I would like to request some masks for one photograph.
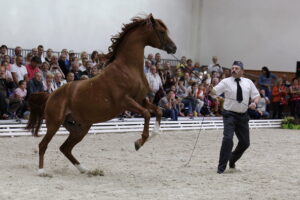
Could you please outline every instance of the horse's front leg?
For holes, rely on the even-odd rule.
[[[162,113],[161,109],[157,106],[151,103],[148,98],[145,98],[143,102],[143,106],[144,106],[149,110],[153,112],[156,116],[156,120],[154,125],[153,132],[154,133],[153,136],[158,133],[159,133],[160,129],[160,125],[161,121]]]
[[[127,110],[140,114],[144,117],[144,127],[142,135],[141,135],[142,137],[135,142],[135,149],[137,150],[145,143],[149,136],[149,124],[150,118],[151,116],[149,111],[134,100],[133,98],[126,96],[123,102],[124,102],[126,109]]]

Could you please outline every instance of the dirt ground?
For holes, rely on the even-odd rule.
[[[54,200],[58,199],[75,200],[79,199],[98,200],[112,200],[116,199],[125,200],[168,200],[233,199],[241,200],[246,199],[295,200],[300,198],[300,131],[294,130],[272,129],[257,129],[251,131],[251,145],[237,165],[243,171],[235,173],[225,173],[220,175],[216,173],[216,169],[222,137],[222,130],[214,131],[204,131],[200,133],[199,141],[189,166],[184,166],[191,154],[198,131],[165,132],[147,143],[136,153],[133,143],[139,137],[139,133],[89,135],[74,148],[74,154],[83,165],[91,170],[99,169],[104,171],[104,176],[89,176],[85,174],[80,174],[77,170],[59,151],[59,147],[67,136],[55,136],[49,145],[45,157],[45,169],[54,177],[37,177],[38,159],[38,144],[41,138],[26,137],[0,138],[0,200],[16,200],[20,199],[33,200]]]

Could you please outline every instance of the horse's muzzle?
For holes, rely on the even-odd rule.
[[[176,45],[172,44],[168,44],[167,46],[166,44],[165,50],[166,50],[168,54],[172,54],[176,53],[177,48]]]

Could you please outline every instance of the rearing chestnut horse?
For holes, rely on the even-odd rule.
[[[149,130],[150,110],[156,114],[156,126],[159,126],[162,113],[159,108],[152,104],[147,99],[147,95],[150,91],[143,67],[144,63],[144,50],[145,46],[150,46],[164,50],[168,53],[176,53],[176,46],[168,35],[168,30],[166,26],[161,20],[153,18],[152,14],[143,19],[138,17],[133,18],[131,23],[124,25],[120,34],[112,38],[112,44],[109,48],[108,59],[107,65],[103,72],[95,77],[87,80],[77,81],[64,85],[48,96],[41,93],[34,94],[29,102],[32,108],[27,126],[37,136],[38,131],[44,117],[46,121],[47,130],[46,134],[39,145],[39,174],[44,174],[44,155],[48,144],[62,124],[70,133],[65,142],[61,145],[60,150],[82,174],[87,171],[80,164],[78,160],[73,156],[71,152],[74,146],[79,143],[88,132],[92,124],[106,121],[115,117],[126,110],[141,114],[144,118],[144,128],[140,139],[135,142],[135,147],[137,151],[146,141],[149,136]],[[39,104],[40,110],[33,107],[37,105],[38,99],[46,103]]]

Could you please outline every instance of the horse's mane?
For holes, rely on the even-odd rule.
[[[116,56],[117,50],[119,47],[125,36],[132,30],[140,26],[141,25],[147,24],[151,24],[150,19],[150,14],[148,17],[144,18],[136,16],[137,17],[132,18],[130,23],[126,24],[123,24],[122,31],[116,35],[114,35],[111,39],[112,43],[110,47],[108,49],[109,52],[106,55],[107,60],[106,65],[110,64],[115,58]],[[168,30],[166,26],[161,20],[157,19],[155,19],[159,24],[167,30]]]

